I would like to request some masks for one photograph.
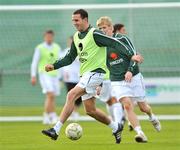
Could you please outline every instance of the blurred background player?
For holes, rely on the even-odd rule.
[[[79,75],[80,63],[77,57],[74,62],[70,65],[66,66],[62,68],[61,67],[63,80],[66,86],[68,92],[73,88],[76,86],[79,81]],[[79,118],[79,114],[77,110],[81,104],[82,102],[81,97],[79,97],[75,102],[74,110],[71,115],[72,119],[77,119],[78,116]],[[62,56],[65,56],[66,54],[70,49],[71,44],[73,39],[73,36],[70,36],[67,41],[67,48],[62,51]]]
[[[36,47],[32,61],[31,68],[31,81],[32,85],[35,85],[37,81],[36,74],[37,76],[37,69],[38,71],[39,79],[41,87],[42,87],[42,91],[46,96],[45,102],[44,104],[43,123],[44,124],[52,124],[56,123],[57,119],[57,116],[55,110],[55,96],[59,95],[60,94],[59,75],[59,71],[56,70],[51,72],[46,72],[44,66],[48,63],[52,63],[60,57],[60,50],[61,50],[60,46],[56,43],[53,42],[54,38],[54,34],[53,30],[47,30],[44,34],[44,42],[43,42]]]
[[[110,71],[110,77],[112,84],[112,94],[122,103],[127,114],[127,116],[129,120],[137,134],[134,139],[138,142],[147,142],[147,138],[142,130],[138,120],[137,116],[134,111],[134,106],[133,101],[137,101],[137,103],[141,111],[145,113],[149,116],[149,119],[156,130],[159,131],[161,130],[161,126],[159,121],[156,116],[152,113],[152,109],[151,108],[147,103],[145,99],[145,89],[143,81],[143,77],[139,71],[139,67],[138,67],[137,63],[129,59],[126,55],[120,54],[117,50],[113,49],[107,48],[107,64],[108,68]],[[97,25],[101,30],[105,32],[106,35],[111,36],[121,41],[127,45],[127,46],[132,48],[129,50],[132,50],[136,55],[136,51],[133,48],[129,42],[130,41],[126,36],[119,34],[113,34],[113,28],[112,21],[109,17],[105,16],[98,19],[97,24]]]
[[[114,24],[113,29],[114,27],[113,33],[127,34],[126,29],[124,24],[116,23],[118,24]]]

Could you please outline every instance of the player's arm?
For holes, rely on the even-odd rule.
[[[116,39],[117,39],[122,42],[124,43],[129,47],[131,48],[129,50],[133,53],[134,53],[135,56],[133,56],[137,58],[133,60],[132,59],[132,63],[130,63],[131,67],[133,66],[131,65],[135,63],[136,66],[136,63],[140,63],[144,62],[143,61],[143,57],[139,54],[137,54],[137,52],[135,48],[135,47],[131,41],[127,36],[118,34],[116,35]]]
[[[130,82],[131,82],[131,80],[133,76],[133,73],[136,66],[137,68],[137,62],[131,60],[129,64],[129,66],[127,71],[125,75],[125,81]]]
[[[137,62],[136,62],[132,60],[130,60],[129,66],[127,71],[125,75],[125,81],[130,82],[133,76],[134,69],[137,67]],[[117,39],[123,42],[131,48],[130,50],[136,55],[137,54],[136,50],[134,46],[129,38],[123,35],[124,36],[117,37]]]
[[[40,56],[40,52],[38,48],[36,48],[33,56],[31,67],[31,84],[34,85],[35,85],[37,80],[36,81],[37,67],[39,62]]]
[[[131,53],[133,52],[129,50],[129,47],[128,47],[123,43],[120,41],[116,40],[116,39],[106,35],[102,32],[98,30],[95,30],[93,34],[94,39],[97,45],[101,47],[110,47],[118,50],[123,54],[127,55],[130,59],[134,54],[135,53]]]
[[[48,71],[46,72],[58,69],[64,66],[70,65],[75,59],[77,56],[77,52],[74,42],[72,42],[70,50],[66,53],[66,55],[58,60],[53,64],[48,64],[45,66],[45,70]]]

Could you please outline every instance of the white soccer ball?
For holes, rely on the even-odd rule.
[[[73,140],[77,140],[81,138],[83,131],[81,126],[77,123],[71,123],[66,127],[65,132],[66,136],[70,139]]]

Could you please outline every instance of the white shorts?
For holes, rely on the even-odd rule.
[[[82,96],[82,100],[86,100],[95,96],[96,94],[96,88],[101,84],[102,84],[104,76],[104,74],[103,73],[89,72],[87,73],[85,73],[80,79],[79,83],[76,85],[78,86],[84,89],[85,89],[85,90],[87,94],[86,94]]]
[[[110,99],[111,95],[111,89],[112,91],[111,85],[111,81],[109,80],[104,80],[102,86],[102,90],[101,88],[100,95],[98,97],[102,102],[106,102]]]
[[[59,77],[55,76],[51,76],[44,73],[40,73],[39,76],[40,84],[42,88],[42,92],[45,94],[48,92],[53,92],[56,96],[60,94],[60,88]]]
[[[141,102],[145,101],[145,88],[142,74],[140,73],[139,73],[133,77],[131,81],[132,82],[126,82],[125,80],[121,81],[113,81],[111,82],[112,90],[112,96],[116,97],[119,100],[124,97],[131,97],[133,101]]]

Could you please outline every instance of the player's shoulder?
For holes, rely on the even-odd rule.
[[[117,33],[113,35],[115,36],[114,37],[118,39],[123,39],[124,38],[129,39],[129,37],[128,36],[124,34]]]
[[[104,36],[104,32],[100,30],[95,28],[93,32],[95,34],[103,34]]]
[[[54,46],[58,48],[60,48],[60,45],[58,43],[54,42],[53,41],[53,46]]]
[[[44,42],[41,43],[36,46],[36,49],[40,49],[44,46]]]

